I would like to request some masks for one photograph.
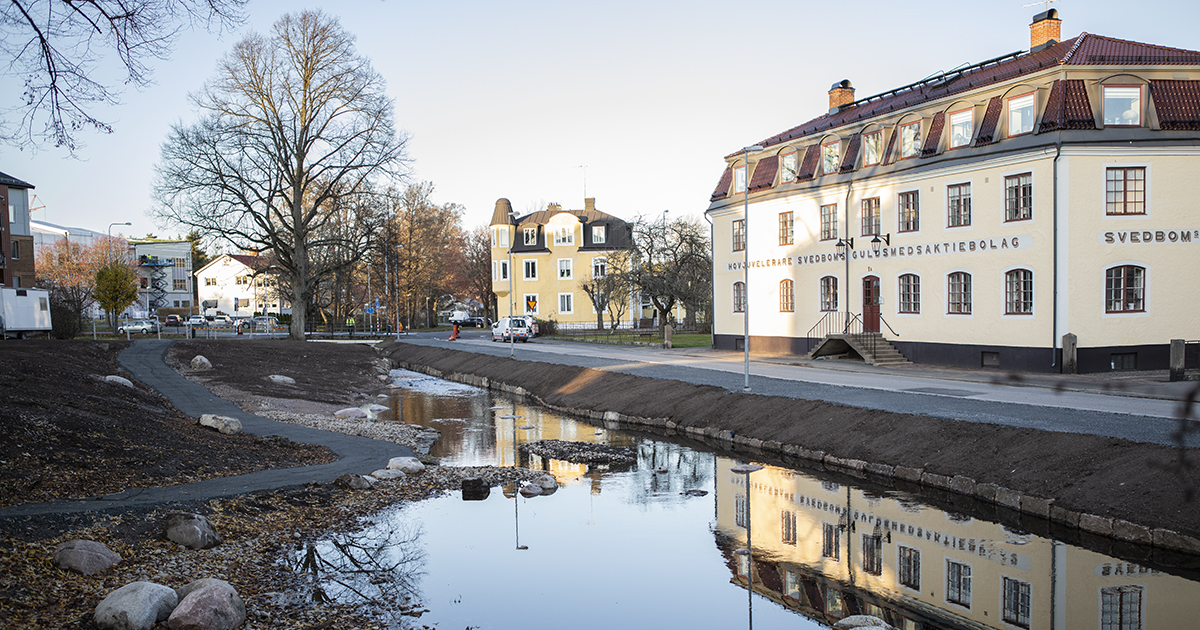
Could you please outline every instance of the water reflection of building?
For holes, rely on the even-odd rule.
[[[716,464],[717,539],[737,583],[744,586],[752,575],[753,591],[803,615],[831,624],[845,616],[871,613],[904,630],[928,628],[1072,628],[1131,629],[1187,626],[1200,616],[1200,584],[1056,541],[1013,531],[1001,525],[937,510],[897,496],[883,496],[771,466],[750,476],[751,512],[746,515],[746,477],[728,471],[737,462],[720,458]],[[753,572],[746,557],[732,554],[744,544],[746,516],[752,519]]]

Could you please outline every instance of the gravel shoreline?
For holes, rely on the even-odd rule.
[[[488,467],[451,467],[432,464],[423,472],[403,479],[376,482],[370,490],[346,490],[331,484],[315,484],[210,501],[164,504],[150,508],[10,519],[0,524],[0,609],[4,609],[7,627],[90,628],[92,611],[108,592],[134,581],[149,580],[175,588],[201,577],[217,577],[234,585],[247,605],[246,629],[387,628],[395,622],[381,615],[419,615],[422,609],[398,606],[393,602],[340,604],[318,597],[312,580],[286,560],[312,544],[336,534],[361,530],[373,514],[407,503],[444,495],[461,487],[464,478],[481,479],[489,487],[511,483],[504,493],[511,494],[522,481],[535,479],[544,473],[528,469]],[[430,429],[393,421],[333,418],[334,405],[251,395],[227,387],[205,383],[218,395],[231,399],[248,411],[276,420],[394,442],[417,450],[431,443]],[[123,558],[120,564],[100,574],[86,577],[52,567],[50,560],[57,545],[73,539],[95,540],[110,547]],[[178,509],[207,515],[226,542],[209,550],[188,550],[161,538],[161,518]]]

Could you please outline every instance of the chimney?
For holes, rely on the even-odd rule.
[[[595,198],[585,198],[585,206],[584,211],[590,213],[595,210]]]
[[[548,206],[548,211],[551,213],[556,213],[561,212],[561,205],[557,203],[550,203]]]
[[[829,113],[834,114],[853,102],[855,90],[848,79],[845,79],[832,85],[828,93],[829,97]]]
[[[1061,21],[1058,17],[1057,9],[1050,9],[1042,13],[1035,15],[1030,26],[1030,53],[1038,52],[1058,43],[1061,37]]]

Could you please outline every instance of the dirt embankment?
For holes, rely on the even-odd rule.
[[[836,457],[914,469],[947,477],[958,475],[1054,501],[1056,507],[1200,537],[1200,496],[1190,497],[1190,491],[1200,486],[1200,470],[1192,465],[1196,452],[1103,437],[1041,431],[854,408],[826,402],[737,393],[719,388],[571,366],[522,361],[446,349],[389,342],[378,349],[394,361],[427,366],[442,372],[471,374],[523,388],[553,406],[596,411],[613,411],[629,416],[667,419],[683,427],[715,428],[754,438],[825,452]]]

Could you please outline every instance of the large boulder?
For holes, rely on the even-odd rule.
[[[351,407],[339,410],[334,413],[335,418],[366,418],[369,414],[364,410],[357,407]]]
[[[881,618],[869,615],[853,615],[840,620],[832,627],[842,630],[849,630],[861,628],[875,630],[896,630]]]
[[[347,473],[342,475],[335,479],[333,483],[340,487],[353,490],[369,490],[372,486],[371,482],[367,477]]]
[[[194,370],[208,370],[213,368],[212,364],[204,355],[197,355],[190,361],[190,367]]]
[[[167,626],[172,630],[232,630],[243,624],[246,618],[245,604],[232,585],[224,581],[213,578],[205,578],[191,582],[176,591],[180,601],[168,618]]]
[[[202,414],[199,420],[199,425],[215,429],[224,434],[234,434],[242,432],[242,423],[236,418],[211,414]]]
[[[164,524],[164,534],[167,539],[193,549],[204,549],[213,547],[224,541],[207,518],[198,514],[182,512],[173,512],[166,516]]]
[[[389,469],[400,470],[407,474],[419,474],[425,470],[424,464],[418,459],[414,457],[396,457],[389,460],[387,467]]]
[[[387,468],[377,470],[371,473],[370,476],[380,480],[389,480],[402,479],[407,477],[406,473],[400,470],[394,469],[385,469]]]
[[[102,543],[86,540],[72,540],[58,546],[55,550],[53,558],[54,564],[62,569],[75,571],[84,575],[90,575],[110,568],[121,562],[121,557]]]
[[[295,385],[296,381],[292,378],[287,376],[281,375],[269,375],[267,378],[274,383],[278,384],[289,385]]]
[[[541,487],[535,483],[531,482],[525,482],[520,485],[519,491],[522,496],[529,498],[542,495],[543,491]]]
[[[158,622],[166,620],[178,603],[178,598],[174,589],[155,583],[139,581],[128,584],[109,593],[98,605],[93,614],[92,624],[100,630],[149,630]]]
[[[114,375],[109,375],[104,377],[104,380],[108,382],[125,386],[131,388],[135,388],[132,382],[128,379],[120,376]]]

